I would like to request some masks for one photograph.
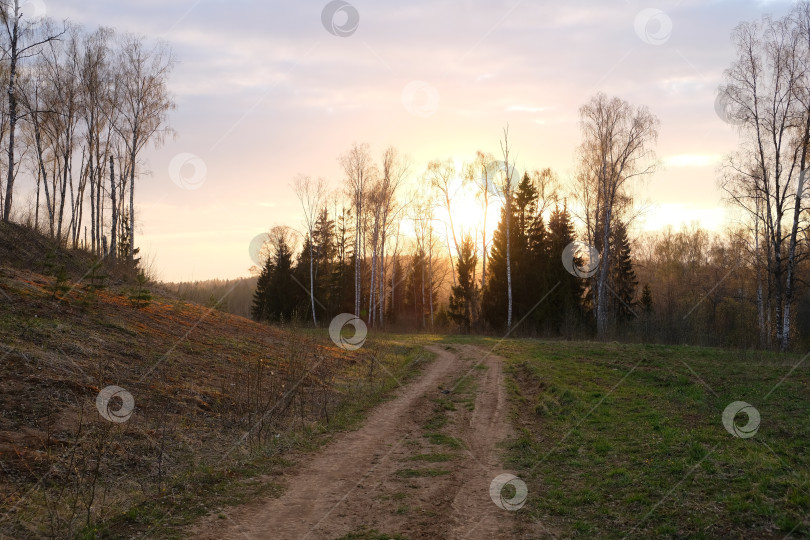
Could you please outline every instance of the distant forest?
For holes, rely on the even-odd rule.
[[[251,318],[251,306],[256,288],[257,277],[229,280],[219,280],[219,279],[177,283],[162,283],[161,287],[173,296],[247,318]]]

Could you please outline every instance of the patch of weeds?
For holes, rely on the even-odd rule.
[[[339,538],[338,540],[408,540],[407,537],[397,534],[392,535],[381,533],[375,529],[367,530],[366,528],[350,533]]]
[[[426,454],[419,454],[411,457],[408,459],[414,461],[437,462],[446,462],[451,460],[455,458],[454,454],[442,453],[428,453]]]
[[[440,433],[426,433],[424,436],[433,444],[438,445],[442,445],[450,447],[450,448],[459,449],[463,448],[463,443],[459,439]]]
[[[442,398],[437,401],[437,408],[441,410],[448,411],[455,411],[456,409],[454,403],[448,399]]]
[[[403,469],[399,470],[395,473],[397,477],[406,478],[431,477],[443,476],[450,473],[450,470],[428,468],[426,469]]]
[[[434,414],[424,425],[425,430],[433,431],[438,430],[444,427],[447,423],[448,419],[444,414]]]

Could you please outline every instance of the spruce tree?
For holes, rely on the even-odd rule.
[[[613,306],[613,313],[617,322],[622,323],[630,320],[636,317],[635,308],[635,291],[638,284],[634,270],[631,255],[631,249],[625,224],[618,221],[612,232],[612,251],[615,255],[611,267],[609,282],[612,290],[611,299]]]
[[[501,217],[497,227],[493,234],[491,251],[488,259],[487,280],[486,287],[482,295],[482,315],[484,319],[493,329],[500,330],[504,328],[507,317],[508,301],[506,251],[506,219],[507,205],[505,204],[501,211]],[[515,253],[517,227],[511,227],[511,240],[513,280],[516,274]],[[517,223],[513,209],[511,221]]]
[[[278,235],[272,239],[273,245],[273,253],[268,259],[258,280],[251,311],[252,315],[256,320],[273,322],[290,320],[296,316],[299,310],[307,305],[308,295],[293,279],[292,252],[290,247],[283,235]]]
[[[293,279],[293,273],[292,260],[293,254],[286,240],[282,239],[277,244],[275,256],[275,266],[270,285],[269,310],[272,320],[290,320],[295,317],[308,298],[305,292]]]
[[[642,308],[645,313],[652,313],[653,306],[653,302],[652,293],[649,284],[645,284],[642,290],[642,296],[641,294],[640,304]]]
[[[566,246],[575,241],[575,231],[570,214],[565,203],[561,209],[557,204],[549,219],[548,243],[549,255],[549,268],[547,273],[550,287],[556,286],[544,304],[548,315],[547,329],[554,333],[563,333],[566,326],[577,325],[583,322],[583,296],[585,284],[584,280],[569,273],[562,264],[562,253]]]
[[[469,233],[463,237],[456,265],[458,277],[457,285],[453,286],[449,302],[449,316],[464,332],[469,333],[474,325],[474,309],[477,300],[478,290],[475,278],[475,271],[477,264],[477,256],[474,243]]]
[[[529,231],[535,218],[538,206],[538,191],[536,187],[533,183],[528,173],[525,173],[515,192],[514,201],[517,219],[516,224],[520,233],[525,237],[529,236]]]
[[[270,288],[271,276],[274,271],[274,257],[269,257],[265,264],[257,281],[256,289],[251,307],[251,315],[254,320],[259,321],[265,321],[270,319],[268,299],[270,292]]]

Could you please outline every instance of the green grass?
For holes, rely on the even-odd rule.
[[[466,375],[457,381],[450,395],[451,397],[451,401],[455,404],[457,403],[463,405],[467,410],[472,411],[474,407],[475,398],[477,394],[478,385],[472,375]]]
[[[369,530],[362,530],[350,533],[339,538],[338,540],[408,540],[405,536],[398,534],[393,535],[381,533],[375,529]]]
[[[513,422],[521,428],[508,449],[506,466],[526,482],[530,491],[524,517],[548,524],[563,537],[670,537],[711,538],[740,537],[805,537],[810,534],[807,517],[810,512],[810,452],[810,377],[807,369],[797,369],[776,390],[772,390],[802,357],[704,348],[524,340],[507,340],[495,352],[506,358],[507,385]],[[760,429],[752,439],[735,438],[724,429],[721,418],[724,408],[733,401],[747,401],[761,413]],[[744,414],[736,420],[745,424]]]
[[[450,471],[442,469],[427,468],[425,469],[402,469],[397,471],[396,474],[399,477],[404,478],[433,477],[442,476],[450,473]]]
[[[415,455],[410,457],[409,460],[415,461],[436,462],[446,462],[451,460],[455,458],[455,455],[446,453],[429,453],[425,454],[421,454]]]
[[[462,442],[457,438],[440,433],[426,433],[425,436],[432,444],[437,445],[441,445],[446,446],[453,449],[462,449],[464,446]]]

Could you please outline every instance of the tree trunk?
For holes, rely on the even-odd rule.
[[[52,238],[54,235],[54,210],[51,199],[48,183],[48,177],[44,162],[43,153],[41,145],[41,135],[38,117],[37,116],[35,111],[32,116],[35,133],[35,141],[37,153],[37,157],[40,171],[42,177],[45,194],[49,220],[49,230]]]
[[[114,159],[111,154],[109,158],[110,168],[111,202],[112,219],[110,247],[110,255],[112,260],[116,260],[116,238],[118,222],[118,214],[117,207],[118,203],[116,199],[116,187],[114,171]]]
[[[384,322],[384,316],[385,298],[386,300],[385,291],[385,226],[386,214],[384,214],[383,229],[381,236],[379,266],[380,264],[378,279],[379,284],[378,299],[378,326],[382,329]]]
[[[136,122],[133,137],[132,146],[130,152],[130,176],[129,180],[130,186],[130,191],[129,195],[130,199],[129,239],[129,250],[128,257],[130,262],[134,262],[135,228],[134,205],[134,193],[135,173],[138,139],[138,125]]]
[[[311,306],[314,326],[316,329],[318,325],[317,321],[315,308],[314,287],[314,269],[313,242],[312,235],[310,232],[309,252],[310,250],[310,288]]]
[[[506,200],[506,251],[507,273],[508,310],[507,317],[507,330],[511,332],[512,326],[513,301],[512,288],[511,255],[511,221],[510,217],[511,213],[511,193],[507,193]],[[511,191],[511,186],[509,186],[509,191]]]
[[[431,225],[429,239],[428,273],[428,277],[429,281],[428,286],[428,300],[430,308],[430,327],[432,333],[434,330],[434,317],[433,294],[433,285],[432,258],[433,243],[432,234],[433,230]]]
[[[796,261],[796,253],[798,230],[800,218],[802,197],[804,186],[806,173],[807,143],[803,146],[798,183],[795,196],[793,217],[788,252],[786,284],[785,287],[785,306],[782,327],[782,340],[780,344],[780,348],[782,352],[786,352],[789,348],[790,344],[790,328],[791,324],[790,315],[794,291],[793,287],[794,277],[794,272]],[[804,141],[810,140],[810,119],[806,124]]]
[[[18,50],[17,52],[19,21],[19,0],[15,0],[14,5],[15,15],[13,19],[11,32],[9,76],[9,82],[7,90],[9,105],[9,134],[6,194],[4,204],[3,221],[9,222],[12,208],[13,190],[14,182],[15,146],[15,134],[17,118],[17,103],[15,91],[17,62]]]
[[[597,299],[597,335],[604,340],[607,330],[607,279],[609,270],[610,248],[609,239],[611,223],[611,217],[612,209],[610,204],[605,204],[605,217],[603,225],[603,251],[601,263],[601,267],[598,278]]]
[[[420,263],[421,277],[421,295],[422,299],[421,303],[421,307],[422,329],[426,328],[426,324],[425,293],[425,262],[424,258]]]
[[[763,294],[762,279],[762,272],[760,256],[759,233],[760,209],[760,202],[757,194],[755,222],[755,258],[754,262],[755,266],[757,287],[757,307],[759,331],[759,337],[760,347],[764,348],[767,344],[767,333],[765,323],[765,310]]]
[[[355,240],[354,254],[355,260],[355,316],[360,317],[361,289],[360,254],[361,247],[360,243],[361,231],[361,199],[362,195],[358,191],[355,195],[355,205],[357,214],[355,219],[356,223]]]

